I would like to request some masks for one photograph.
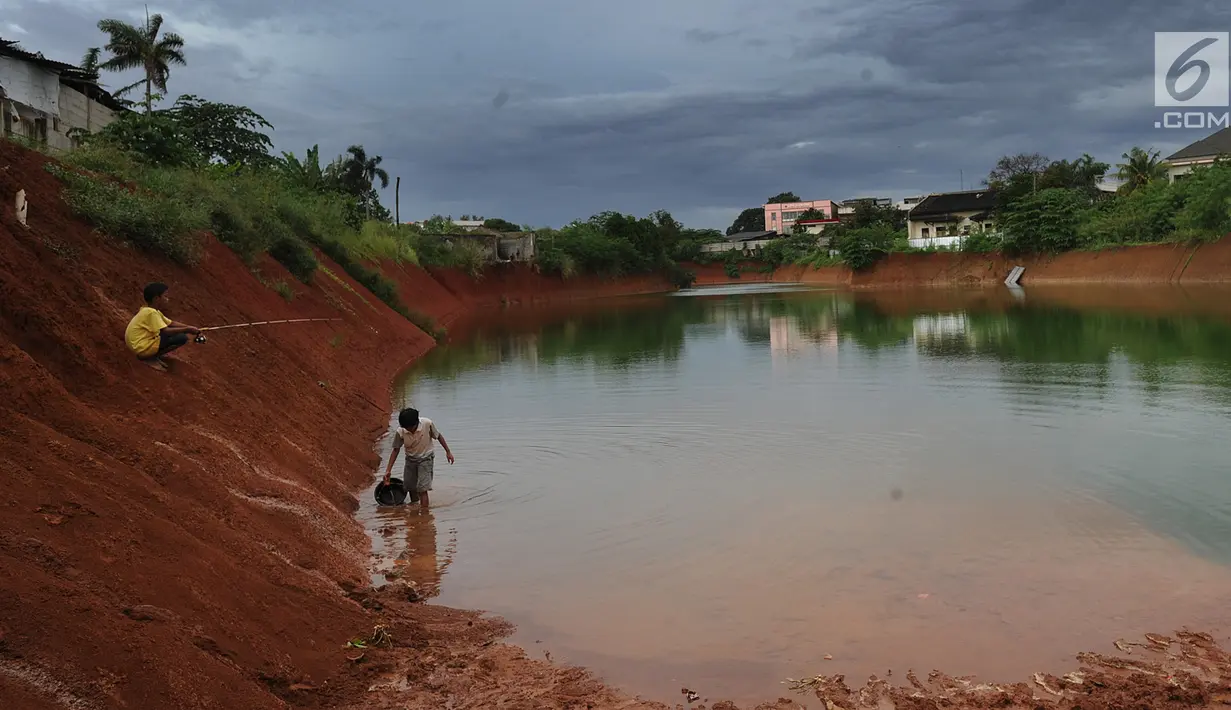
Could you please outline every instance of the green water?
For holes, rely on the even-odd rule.
[[[1019,680],[1032,670],[1066,670],[1077,650],[1104,650],[1114,638],[1187,624],[1218,629],[1231,618],[1231,479],[1226,431],[1231,419],[1231,318],[1210,315],[1231,293],[1100,293],[1098,309],[1068,305],[1065,297],[1013,297],[1005,290],[946,295],[866,294],[747,287],[549,312],[514,311],[431,353],[399,386],[402,399],[435,420],[458,454],[457,466],[437,462],[433,512],[427,516],[364,512],[371,524],[406,523],[405,546],[438,559],[423,582],[439,591],[438,602],[499,612],[521,626],[516,642],[589,667],[628,689],[672,701],[681,684],[700,686],[713,697],[764,699],[782,695],[780,680],[823,671],[858,675],[911,666]],[[401,536],[386,534],[377,554],[396,555]],[[1119,302],[1178,304],[1141,313]]]

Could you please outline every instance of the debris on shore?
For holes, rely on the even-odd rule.
[[[828,710],[912,709],[946,708],[956,710],[994,708],[1040,710],[1079,708],[1086,710],[1123,710],[1127,708],[1149,708],[1153,710],[1174,710],[1231,705],[1231,657],[1209,634],[1179,631],[1174,638],[1148,633],[1143,643],[1118,640],[1113,644],[1121,655],[1084,652],[1077,655],[1080,669],[1059,677],[1044,673],[1033,674],[1031,681],[1006,684],[982,682],[970,677],[955,677],[933,670],[923,681],[911,670],[905,675],[909,686],[895,686],[873,674],[860,688],[852,688],[841,674],[785,681],[796,692],[814,694]]]

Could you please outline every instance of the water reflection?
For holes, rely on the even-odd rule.
[[[418,506],[384,507],[372,505],[361,509],[360,519],[373,534],[374,548],[373,584],[377,585],[400,580],[415,589],[422,598],[431,598],[440,595],[442,580],[452,562],[457,550],[456,529],[449,529],[443,551],[438,548],[440,538],[435,511],[422,509]]]
[[[609,368],[625,368],[641,362],[677,363],[685,352],[689,332],[700,334],[734,333],[748,346],[768,346],[772,353],[798,352],[804,341],[831,348],[842,341],[869,353],[912,346],[922,355],[937,358],[986,358],[1015,363],[1072,363],[1110,365],[1117,354],[1135,364],[1134,375],[1154,395],[1193,376],[1216,387],[1231,381],[1231,323],[1226,318],[1135,314],[1131,312],[1093,312],[1077,308],[981,298],[959,310],[924,313],[895,313],[882,296],[829,292],[753,293],[681,299],[648,299],[612,308],[590,308],[543,319],[503,320],[478,324],[457,343],[432,351],[417,371],[435,378],[455,377],[465,372],[515,361],[531,368],[563,361],[586,362]],[[1179,375],[1159,366],[1192,363],[1200,365]]]
[[[563,660],[591,664],[617,682],[667,698],[685,674],[716,695],[769,698],[783,676],[817,672],[826,653],[851,676],[914,665],[1001,676],[1063,668],[1074,652],[1125,634],[1230,621],[1225,592],[1231,582],[1231,500],[1223,439],[1231,410],[1231,307],[1224,293],[1196,299],[1124,292],[1015,295],[1001,291],[715,293],[543,311],[511,310],[434,352],[399,385],[401,396],[435,418],[459,452],[458,466],[438,470],[436,509],[426,519],[364,509],[380,555],[448,603],[501,612]],[[458,538],[466,553],[451,558]]]

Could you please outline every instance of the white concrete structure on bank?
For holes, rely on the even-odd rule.
[[[983,231],[993,228],[993,215],[996,208],[996,192],[990,188],[977,190],[931,194],[915,205],[908,215],[908,236],[910,240],[928,240],[931,246],[940,246],[939,238],[959,238],[974,231]]]
[[[1182,179],[1190,173],[1195,167],[1212,164],[1217,160],[1231,158],[1231,128],[1225,128],[1172,154],[1166,160],[1168,176],[1171,181]]]
[[[72,134],[74,130],[96,132],[115,120],[116,116],[126,109],[97,83],[97,78],[73,65],[47,59],[38,53],[32,53],[19,48],[15,42],[0,40],[0,131],[5,136],[19,136],[63,150],[74,147],[76,143]]]
[[[722,241],[702,245],[701,249],[702,253],[721,253],[734,250],[749,252],[758,251],[765,245],[780,237],[774,230],[746,232],[729,235]]]

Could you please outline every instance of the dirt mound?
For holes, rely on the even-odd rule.
[[[665,277],[657,274],[638,275],[615,279],[592,276],[580,276],[568,279],[540,274],[527,264],[510,263],[491,266],[478,280],[463,272],[455,269],[429,269],[431,277],[469,309],[484,309],[500,307],[539,305],[559,302],[666,292],[674,289]]]
[[[389,385],[396,373],[433,345],[432,339],[378,301],[326,258],[313,286],[303,286],[268,258],[251,268],[206,234],[203,263],[189,270],[106,239],[74,219],[59,198],[59,183],[44,170],[45,157],[0,140],[0,407],[0,465],[6,483],[0,503],[0,706],[28,708],[272,708],[343,704],[319,688],[348,688],[362,698],[370,669],[347,660],[346,641],[382,622],[382,616],[346,594],[366,584],[367,539],[353,517],[356,490],[371,480],[376,461],[370,444],[388,422]],[[168,375],[140,365],[124,350],[122,335],[146,281],[170,283],[172,317],[202,326],[285,318],[333,317],[339,322],[218,331],[203,345],[189,345]],[[408,305],[448,318],[465,306],[427,275],[407,268],[401,281]],[[424,630],[421,637],[446,650],[455,642],[447,625],[472,621],[472,614],[417,605],[406,616],[448,621],[438,635]],[[19,225],[12,210],[16,190],[25,188],[29,202],[28,228]],[[260,281],[295,284],[290,303]]]
[[[352,516],[356,491],[371,481],[376,460],[370,442],[388,425],[389,384],[398,371],[433,345],[433,340],[366,292],[326,258],[312,286],[301,285],[270,259],[251,267],[206,234],[202,264],[187,270],[99,236],[68,214],[43,157],[0,140],[0,422],[0,570],[0,707],[27,708],[461,708],[664,708],[630,700],[581,670],[554,666],[498,642],[508,627],[476,613],[414,603],[405,587],[365,592],[368,541]],[[549,279],[521,266],[494,271],[478,282],[461,273],[385,265],[408,305],[448,324],[479,308],[665,290],[659,276],[622,281]],[[339,318],[338,322],[219,331],[205,345],[190,345],[169,374],[140,366],[123,348],[122,331],[139,303],[140,287],[153,279],[171,284],[171,317],[203,325],[286,318]],[[1103,670],[1106,687],[1135,693],[1136,706],[1169,707],[1177,689],[1153,676]],[[29,227],[19,225],[12,210],[17,189],[28,192]],[[261,281],[294,283],[294,299],[287,301]],[[1212,687],[1188,684],[1183,698],[1214,698]]]
[[[1084,710],[1123,710],[1127,708],[1148,708],[1155,710],[1220,707],[1231,702],[1231,658],[1209,635],[1180,631],[1175,638],[1150,633],[1139,642],[1116,641],[1117,654],[1079,653],[1080,669],[1060,677],[1036,672],[1029,683],[1001,684],[980,682],[972,678],[956,678],[935,670],[923,681],[912,671],[906,673],[906,685],[896,685],[889,680],[873,676],[862,686],[853,690],[841,675],[820,676],[791,683],[797,690],[814,693],[829,708],[852,710],[876,708],[920,709],[951,708],[956,710],[994,708],[1041,710],[1077,708]]]

